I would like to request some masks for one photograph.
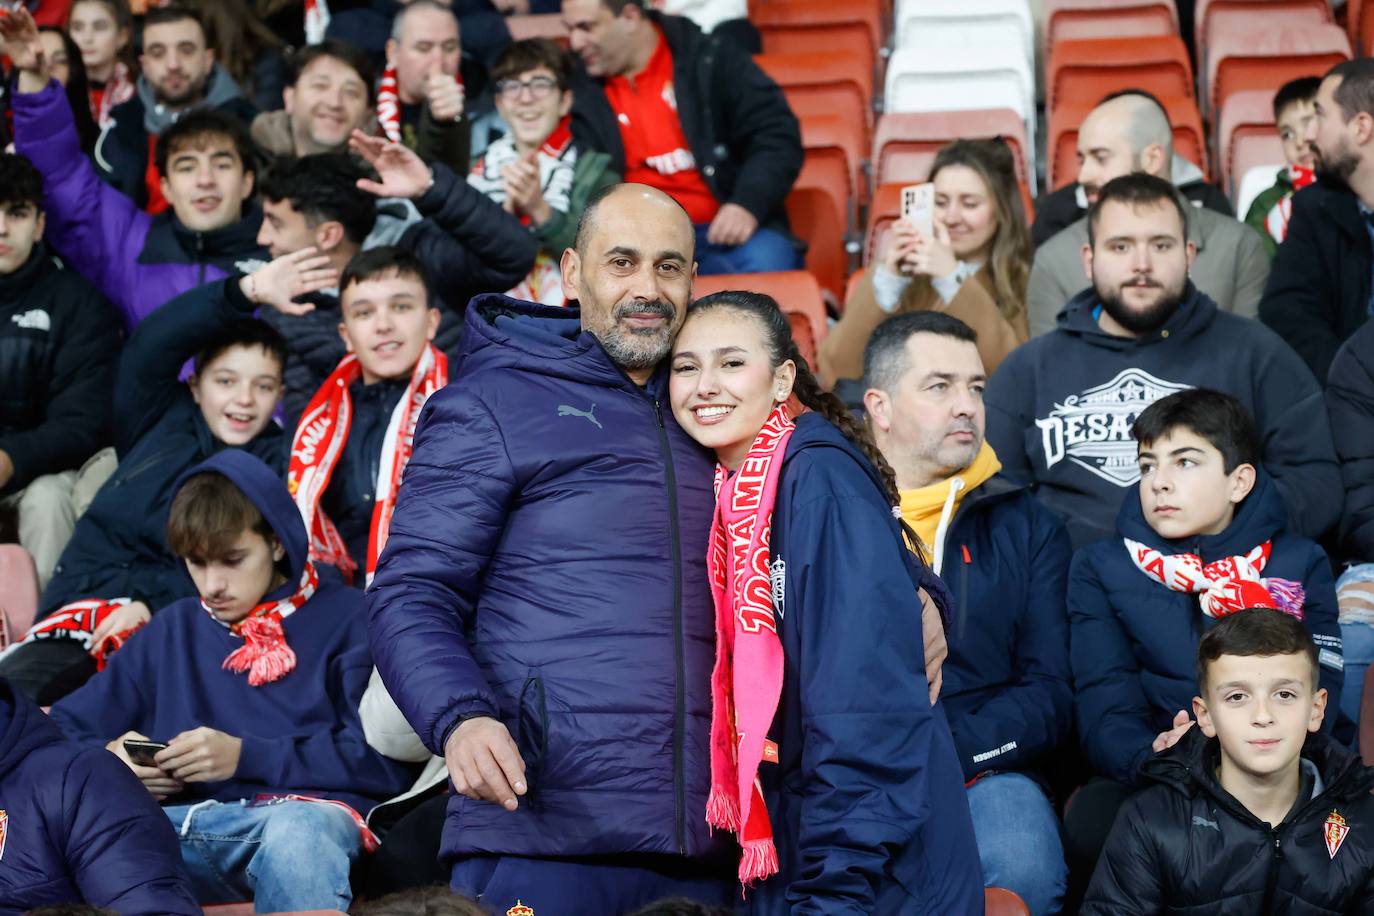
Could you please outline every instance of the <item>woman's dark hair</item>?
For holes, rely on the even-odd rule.
[[[792,392],[801,404],[826,418],[853,444],[865,455],[878,471],[884,483],[885,495],[890,505],[899,505],[900,500],[895,473],[875,444],[865,425],[851,414],[839,398],[821,387],[795,342],[788,319],[774,299],[766,294],[746,291],[723,291],[700,298],[688,308],[688,316],[720,309],[728,309],[754,318],[764,329],[771,364],[775,368],[788,360],[794,361],[797,373]]]
[[[135,49],[135,23],[128,0],[73,0],[68,12],[67,27],[70,28],[71,15],[78,5],[84,3],[92,3],[104,7],[110,14],[114,21],[116,31],[122,29],[126,31],[126,43],[117,51],[116,60],[126,66],[131,80],[136,80],[139,75],[138,56]]]
[[[88,157],[93,153],[100,131],[91,113],[89,83],[80,49],[65,31],[55,26],[40,26],[39,31],[58,35],[63,44],[68,60],[68,79],[64,89],[74,120],[81,148]]]

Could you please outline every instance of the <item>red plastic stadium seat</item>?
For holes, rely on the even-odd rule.
[[[871,68],[878,59],[878,51],[884,41],[882,25],[884,14],[882,0],[847,0],[843,3],[836,3],[831,0],[789,0],[785,2],[762,4],[749,17],[761,34],[765,53],[807,53],[838,51],[856,51],[865,54]]]
[[[1045,81],[1047,106],[1052,110],[1063,104],[1095,102],[1108,93],[1125,88],[1141,88],[1157,96],[1193,96],[1193,78],[1186,47],[1177,35],[1151,38],[1119,38],[1060,42],[1052,48]]]
[[[1012,109],[986,109],[969,111],[886,113],[879,118],[872,153],[875,184],[925,180],[936,153],[946,144],[956,139],[989,139],[1001,136],[1013,150],[1018,178],[1025,182],[1032,171],[1024,122]]]
[[[33,559],[25,549],[17,544],[2,544],[0,548],[0,609],[10,641],[16,642],[22,638],[34,621],[37,612],[39,596],[38,579]]]
[[[985,891],[985,916],[1030,916],[1029,909],[1022,899],[1012,891],[1003,888],[987,887]]]
[[[1196,0],[1194,11],[1194,35],[1198,36],[1200,46],[1212,37],[1210,20],[1222,10],[1239,8],[1247,10],[1253,17],[1255,21],[1267,23],[1276,12],[1275,7],[1295,8],[1307,6],[1320,15],[1323,22],[1332,22],[1330,0]]]
[[[1222,104],[1218,121],[1218,128],[1214,136],[1217,171],[1224,190],[1230,193],[1232,183],[1241,177],[1232,169],[1235,144],[1243,137],[1266,137],[1276,134],[1276,129],[1272,106],[1273,91],[1256,89],[1231,93]]]
[[[1233,183],[1238,183],[1250,169],[1262,166],[1277,166],[1286,163],[1280,139],[1273,130],[1251,134],[1241,130],[1234,135],[1231,142],[1230,165],[1230,176]],[[1236,188],[1223,188],[1235,198]]]
[[[762,69],[781,86],[795,113],[811,112],[843,115],[846,111],[857,113],[857,119],[863,124],[864,140],[861,148],[866,148],[871,134],[873,119],[872,101],[874,81],[871,64],[855,52],[830,52],[807,54],[766,54],[756,56],[755,60]]]
[[[863,144],[863,133],[860,125],[851,120],[832,114],[799,116],[804,152],[807,160],[833,158],[842,164],[846,171],[848,196],[858,199],[866,198],[865,178],[863,174],[863,160],[866,149]]]
[[[828,325],[825,307],[816,278],[806,271],[789,271],[785,272],[698,276],[693,285],[693,296],[699,298],[723,290],[745,290],[767,294],[777,301],[783,312],[794,313],[804,318],[812,340],[812,353],[803,352],[810,365],[814,366],[815,347],[824,339],[828,331]]]
[[[786,205],[791,230],[807,243],[806,267],[816,278],[825,293],[836,303],[841,303],[848,263],[848,257],[845,247],[845,221],[840,212],[836,210],[833,198],[825,190],[795,184],[786,201]]]
[[[506,18],[506,22],[513,41],[536,38],[549,38],[554,40],[564,48],[568,48],[569,34],[560,13],[544,14],[514,15]]]
[[[1096,105],[1098,98],[1078,104],[1061,106],[1053,111],[1049,120],[1049,130],[1047,142],[1047,181],[1051,191],[1077,180],[1077,135],[1079,126]],[[1201,117],[1193,98],[1164,96],[1158,98],[1164,106],[1172,127],[1175,152],[1199,166],[1207,178],[1211,176]]]
[[[1056,10],[1046,22],[1044,37],[1045,57],[1057,42],[1065,41],[1119,37],[1158,37],[1178,34],[1176,14],[1171,4],[1142,2],[1139,6],[1072,8]]]
[[[1223,101],[1230,93],[1250,89],[1267,89],[1272,93],[1290,79],[1322,73],[1350,57],[1350,46],[1346,35],[1337,25],[1326,25],[1276,32],[1266,29],[1236,34],[1218,34],[1207,54],[1212,70],[1209,97],[1213,112],[1219,111]]]
[[[899,183],[877,185],[869,209],[863,252],[863,262],[865,266],[872,264],[881,248],[881,244],[892,222],[896,221],[901,216],[901,190],[904,185]]]

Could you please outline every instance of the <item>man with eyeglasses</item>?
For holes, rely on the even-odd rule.
[[[561,306],[565,303],[558,264],[564,249],[572,247],[580,215],[595,191],[618,182],[620,176],[611,170],[609,154],[580,148],[572,138],[569,113],[574,100],[569,85],[572,64],[566,52],[550,39],[531,39],[513,42],[503,52],[491,70],[497,110],[509,127],[509,134],[490,144],[468,177],[469,184],[521,220],[541,246],[531,273],[508,293],[515,298]]]

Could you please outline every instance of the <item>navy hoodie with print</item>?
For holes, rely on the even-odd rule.
[[[113,656],[107,669],[53,707],[52,717],[70,738],[100,746],[131,729],[163,742],[203,725],[243,739],[237,770],[227,782],[188,783],[183,793],[166,800],[171,804],[252,799],[260,793],[296,792],[342,800],[360,811],[409,788],[415,773],[370,749],[364,736],[357,708],[371,671],[361,592],[322,581],[313,597],[282,622],[287,642],[298,657],[295,670],[279,680],[257,687],[248,685],[247,675],[224,670],[221,663],[243,642],[207,612],[197,596],[180,600],[160,611]],[[172,492],[193,474],[211,470],[225,475],[253,501],[285,548],[290,567],[287,582],[262,600],[279,600],[297,589],[307,555],[307,537],[301,518],[282,481],[262,462],[242,450],[227,449],[185,473]]]
[[[1339,519],[1343,490],[1320,386],[1304,363],[1283,340],[1257,321],[1223,312],[1189,282],[1181,305],[1162,327],[1137,339],[1112,336],[1098,327],[1096,294],[1091,288],[1074,297],[1060,315],[1057,329],[1014,350],[991,377],[986,390],[987,436],[1008,476],[1034,487],[1037,498],[1063,518],[1076,548],[1110,534],[1122,494],[1138,480],[1136,445],[1129,431],[1138,414],[1160,397],[1193,387],[1209,387],[1236,397],[1253,415],[1262,441],[1261,460],[1286,502],[1291,531],[1316,539]]]
[[[38,707],[0,678],[0,916],[15,916],[37,907],[83,902],[128,914],[200,914],[172,826],[129,768],[102,748],[81,748],[68,741]]]
[[[1336,723],[1343,675],[1343,659],[1333,575],[1326,554],[1311,540],[1286,534],[1285,508],[1276,484],[1261,470],[1252,491],[1238,507],[1230,525],[1220,534],[1179,541],[1165,540],[1148,525],[1134,489],[1124,498],[1117,520],[1118,536],[1078,550],[1070,568],[1068,600],[1072,668],[1079,733],[1089,760],[1097,771],[1126,784],[1135,781],[1139,764],[1151,756],[1154,737],[1169,728],[1179,710],[1189,710],[1196,691],[1195,664],[1200,637],[1219,620],[1203,615],[1197,594],[1170,590],[1137,568],[1122,540],[1127,537],[1166,554],[1195,553],[1206,563],[1247,553],[1265,541],[1272,541],[1271,556],[1261,575],[1300,582],[1306,593],[1303,621],[1319,648],[1320,686],[1329,692],[1326,732]]]

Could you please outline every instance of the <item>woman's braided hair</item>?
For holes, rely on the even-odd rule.
[[[804,406],[826,418],[874,465],[883,480],[886,497],[890,505],[897,506],[900,502],[895,473],[875,444],[866,425],[854,417],[839,398],[821,387],[795,342],[788,319],[774,299],[766,294],[746,291],[723,291],[703,297],[692,304],[687,311],[689,316],[719,309],[727,309],[754,318],[764,329],[771,364],[774,369],[789,359],[796,365],[796,377],[792,392]]]

